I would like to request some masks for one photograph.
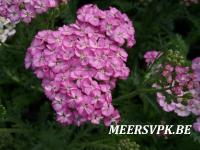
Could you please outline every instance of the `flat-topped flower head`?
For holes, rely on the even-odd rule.
[[[114,123],[118,123],[120,119],[120,115],[116,108],[112,104],[112,90],[115,86],[118,79],[126,79],[129,74],[129,68],[125,65],[128,55],[124,49],[119,46],[126,44],[125,41],[129,42],[128,46],[132,46],[135,42],[134,35],[134,30],[130,21],[126,15],[113,8],[105,11],[101,10],[94,5],[85,5],[77,11],[78,19],[75,24],[61,26],[57,31],[46,30],[38,32],[27,52],[25,60],[25,66],[32,69],[38,78],[42,80],[42,86],[46,95],[52,103],[52,106],[56,113],[57,121],[64,125],[68,125],[73,124],[78,126],[86,122],[90,122],[94,124],[98,124],[102,122],[107,126],[114,122]],[[117,33],[112,32],[108,36],[107,32],[102,30],[103,20],[107,21],[111,18],[115,20],[112,26],[118,30],[123,28],[123,33],[117,34],[122,42],[118,42],[113,36]],[[129,32],[125,31],[126,26],[128,28],[133,28]]]
[[[100,29],[100,30],[104,35],[108,37],[112,40],[116,42],[117,44],[121,46],[125,44],[125,42],[127,42],[127,46],[131,47],[132,46],[135,44],[135,39],[134,37],[135,31],[131,22],[126,14],[122,13],[118,10],[116,8],[110,7],[110,9],[108,10],[103,10],[99,9],[96,5],[90,4],[88,5],[86,5],[79,9],[77,13],[77,18],[78,22],[83,23],[88,23],[95,27]]]

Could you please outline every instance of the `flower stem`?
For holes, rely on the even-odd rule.
[[[4,133],[2,132],[7,133],[13,133],[20,132],[29,131],[25,129],[21,129],[7,128],[0,128],[0,133]]]
[[[120,100],[132,98],[136,96],[140,93],[149,93],[156,92],[160,91],[160,90],[152,88],[149,89],[143,88],[144,89],[140,88],[142,89],[137,89],[125,95],[123,95],[113,99],[113,101],[119,101]]]

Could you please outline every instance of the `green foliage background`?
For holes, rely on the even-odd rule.
[[[108,129],[102,125],[96,126],[89,124],[79,127],[72,126],[64,127],[55,122],[55,115],[48,100],[44,95],[41,88],[39,79],[38,81],[31,71],[24,70],[24,56],[34,36],[39,30],[48,29],[56,29],[60,26],[74,22],[76,18],[76,10],[83,5],[89,3],[95,3],[101,8],[107,8],[110,6],[115,6],[123,12],[128,14],[134,25],[136,32],[137,45],[131,49],[127,49],[129,56],[128,65],[132,71],[130,77],[125,81],[119,81],[116,88],[113,92],[113,102],[120,111],[122,118],[121,124],[160,124],[164,122],[167,124],[190,124],[194,122],[194,118],[183,118],[177,117],[172,113],[166,113],[156,104],[155,95],[150,89],[149,80],[147,81],[148,75],[142,58],[145,51],[154,49],[165,51],[171,49],[180,51],[189,61],[200,54],[200,4],[189,7],[180,4],[178,0],[154,0],[150,3],[145,4],[137,0],[97,0],[93,1],[85,0],[71,0],[67,5],[63,5],[58,8],[50,10],[47,14],[40,15],[29,24],[19,23],[16,29],[18,33],[0,48],[0,108],[0,150],[116,150],[120,149],[125,150],[138,149],[134,146],[131,148],[130,144],[135,145],[134,141],[139,144],[141,150],[200,150],[200,135],[194,132],[190,135],[177,135],[165,137],[156,135],[129,135],[131,136],[108,135]],[[120,142],[125,139],[129,139],[127,144],[124,147]]]

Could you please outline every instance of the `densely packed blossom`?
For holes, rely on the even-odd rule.
[[[86,5],[82,7],[84,8],[78,10],[77,15],[78,21],[80,24],[83,23],[88,23],[93,26],[99,29],[100,32],[104,34],[112,40],[116,42],[119,46],[122,46],[127,40],[127,46],[131,47],[132,46],[135,44],[134,36],[134,32],[135,32],[131,22],[126,14],[122,14],[120,11],[115,8],[112,8],[111,6],[110,10],[101,11],[96,5]]]
[[[13,22],[16,23],[20,21],[22,21],[26,23],[30,23],[32,19],[37,15],[35,14],[40,14],[45,12],[50,8],[56,7],[59,3],[65,2],[66,3],[68,1],[64,0],[0,0],[0,16],[2,16],[9,19]]]
[[[3,44],[8,38],[16,33],[15,28],[15,24],[12,24],[9,20],[2,17],[0,17],[0,46],[2,42]]]
[[[110,8],[109,10],[102,11],[95,5],[89,5],[84,6],[78,10],[76,23],[69,25],[65,25],[56,31],[47,30],[39,32],[28,49],[25,60],[26,68],[32,68],[37,77],[42,80],[42,86],[46,95],[51,101],[53,109],[56,111],[57,121],[64,125],[74,124],[76,125],[80,125],[85,122],[91,122],[94,124],[99,124],[102,120],[106,126],[110,125],[113,122],[117,123],[120,119],[119,111],[112,106],[112,98],[111,91],[115,86],[117,79],[126,79],[129,74],[129,69],[125,64],[128,55],[124,49],[119,46],[126,44],[131,47],[135,44],[134,33],[134,29],[131,22],[125,14],[114,8]]]
[[[192,61],[192,67],[180,65],[177,65],[173,63],[167,62],[168,63],[163,63],[159,66],[159,70],[161,70],[160,75],[161,73],[160,80],[152,86],[156,88],[164,90],[162,91],[164,92],[157,92],[157,100],[158,104],[162,107],[164,111],[169,112],[173,111],[174,112],[179,116],[184,117],[188,116],[191,114],[196,115],[194,116],[200,117],[200,57],[197,58]],[[195,122],[193,126],[196,131],[200,132],[200,121],[198,117],[196,124]],[[154,51],[149,51],[148,54],[152,53],[153,56],[156,52]]]

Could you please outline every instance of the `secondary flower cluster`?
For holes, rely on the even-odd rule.
[[[187,6],[190,6],[194,4],[198,4],[199,2],[199,0],[181,0],[181,3]]]
[[[101,11],[96,5],[85,5],[77,11],[78,18],[75,24],[65,25],[57,30],[59,31],[52,31],[48,30],[39,32],[28,49],[25,60],[26,69],[27,68],[31,67],[37,77],[42,80],[42,85],[46,95],[50,99],[53,108],[56,112],[57,117],[57,121],[64,125],[74,124],[76,125],[80,125],[85,122],[91,122],[94,124],[99,124],[102,120],[106,126],[110,125],[113,122],[117,123],[120,119],[119,112],[113,107],[111,91],[115,86],[117,79],[126,79],[129,74],[129,68],[126,67],[127,53],[120,46],[127,42],[128,46],[133,46],[135,42],[134,35],[134,29],[131,22],[126,15],[114,8],[110,8],[110,10]]]
[[[68,2],[65,0],[1,0],[0,3],[0,10],[1,14],[0,15],[11,20],[12,22],[16,23],[20,21],[22,21],[26,23],[30,23],[32,19],[33,18],[37,15],[35,14],[40,14],[45,12],[50,8],[56,7],[59,3],[64,2]]]
[[[0,17],[0,46],[2,42],[3,44],[8,38],[16,33],[15,28],[15,24],[12,24],[9,20],[2,17]]]
[[[161,53],[157,51],[150,51],[146,52],[144,56],[145,60],[145,62],[148,64],[146,65],[150,65],[154,63],[156,59],[158,59],[160,57]]]
[[[119,143],[117,145],[117,150],[140,150],[140,145],[139,145],[134,141],[133,141],[128,138],[123,138],[125,139],[120,139]]]
[[[158,68],[161,72],[160,71],[161,76],[159,81],[152,86],[156,88],[164,91],[162,92],[157,92],[157,100],[158,104],[162,107],[164,111],[169,112],[173,111],[174,112],[179,116],[184,117],[188,116],[192,114],[198,117],[200,116],[200,62],[200,58],[195,58],[192,63],[192,67],[185,66],[181,65],[177,65],[173,63],[168,62],[166,63],[162,63]],[[152,63],[159,57],[151,57],[157,55],[159,55],[159,52],[154,51],[145,53],[145,58],[148,63],[150,58]],[[200,132],[200,119],[197,119],[197,123],[193,123],[195,124],[193,126],[196,131]]]

